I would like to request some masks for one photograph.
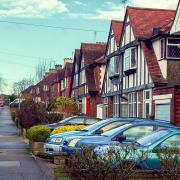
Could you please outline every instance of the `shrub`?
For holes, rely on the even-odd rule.
[[[78,113],[78,106],[76,102],[74,102],[76,101],[68,97],[62,97],[64,96],[60,97],[59,97],[54,100],[53,109],[54,111],[59,112],[66,116],[66,117],[74,115]]]
[[[56,134],[65,132],[72,131],[84,128],[86,126],[84,125],[67,125],[63,126],[60,126],[54,129],[51,134]]]
[[[63,119],[63,115],[59,113],[54,113],[56,112],[52,113],[48,113],[47,115],[47,119],[49,123],[54,123],[58,122]]]
[[[163,178],[165,179],[172,180],[180,178],[180,173],[179,175],[180,169],[180,148],[178,147],[164,147],[160,149],[158,149],[157,156],[161,164],[161,168],[160,172]]]
[[[36,103],[32,100],[25,100],[23,101],[22,101],[20,110],[18,110],[17,114],[17,118],[18,118],[22,127],[27,129],[28,128],[34,125],[41,123],[47,123],[47,113],[45,107],[45,105],[41,103]]]
[[[29,129],[28,128],[27,135],[27,136],[30,141],[37,142],[45,142],[46,139],[50,136],[50,132],[51,132],[49,128],[47,126],[39,125],[38,126],[34,126]]]
[[[116,151],[112,146],[106,153],[102,155],[98,155],[93,149],[93,148],[82,147],[81,151],[75,153],[75,155],[70,156],[70,157],[67,164],[67,169],[69,173],[70,171],[70,179],[74,177],[80,180],[88,179],[89,180],[112,180],[110,179],[117,180],[124,180],[129,178],[132,174],[136,172],[135,169],[136,169],[135,156],[138,161],[144,162],[143,161],[148,157],[143,154],[137,152],[133,146],[127,145],[118,145],[120,146],[118,151]]]

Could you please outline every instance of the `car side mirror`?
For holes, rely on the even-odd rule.
[[[121,142],[126,140],[126,136],[122,135],[121,135],[117,137],[117,141]]]
[[[103,130],[100,129],[96,131],[95,134],[99,135],[103,133]]]

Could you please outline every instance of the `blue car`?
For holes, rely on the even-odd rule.
[[[169,128],[157,131],[147,136],[141,138],[134,142],[133,145],[137,151],[137,155],[139,151],[140,152],[147,152],[147,156],[148,158],[143,162],[139,163],[136,158],[136,156],[134,160],[137,165],[140,169],[154,169],[158,170],[161,169],[161,164],[159,159],[157,155],[157,151],[159,153],[163,153],[166,148],[170,147],[172,148],[173,147],[180,148],[180,127],[176,127],[178,128]],[[112,147],[117,153],[122,153],[121,148],[119,145],[111,146],[106,145],[104,146],[100,146],[95,148],[94,150],[96,153],[97,154],[105,156]],[[116,162],[116,160],[113,161]]]
[[[47,125],[50,129],[51,131],[55,129],[57,127],[67,125],[91,125],[97,122],[101,121],[101,119],[97,118],[89,117],[85,115],[82,115],[78,116],[74,116],[66,118],[56,123],[48,124]]]
[[[70,137],[65,140],[62,149],[63,152],[66,152],[70,154],[74,154],[75,151],[80,150],[82,146],[92,147],[94,148],[98,146],[111,145],[115,145],[118,143],[127,142],[125,143],[130,143],[135,141],[140,138],[148,135],[153,133],[155,131],[168,128],[171,127],[177,127],[165,121],[157,120],[151,120],[139,119],[132,122],[116,128],[106,132],[99,135],[87,136],[82,136]]]
[[[129,123],[137,119],[138,118],[111,118],[113,119],[109,119],[100,121],[81,130],[72,131],[53,135],[52,134],[49,138],[48,137],[44,146],[44,152],[47,154],[52,154],[61,151],[62,146],[65,140],[69,137],[93,135],[101,134],[107,131],[112,129],[123,125],[127,123]]]

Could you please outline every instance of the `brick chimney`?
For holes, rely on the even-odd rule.
[[[66,63],[72,63],[72,59],[70,58],[64,58],[64,65],[65,67]]]

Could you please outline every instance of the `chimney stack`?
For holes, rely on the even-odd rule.
[[[61,70],[62,69],[62,65],[60,64],[56,64],[55,67],[56,70]]]
[[[70,58],[64,58],[64,65],[65,67],[66,63],[72,63],[72,59]]]

